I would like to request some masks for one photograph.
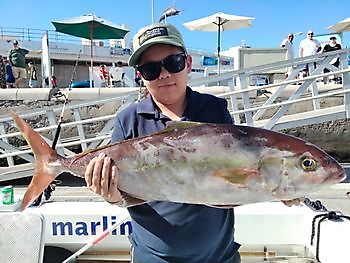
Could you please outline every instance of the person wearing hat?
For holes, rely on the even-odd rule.
[[[189,74],[192,68],[192,58],[187,52],[184,41],[179,31],[170,24],[153,24],[139,30],[133,39],[134,50],[129,59],[129,65],[136,67],[146,88],[147,94],[143,99],[128,106],[116,114],[114,129],[112,135],[112,143],[140,136],[144,136],[164,129],[168,121],[188,121],[232,124],[232,120],[227,108],[227,101],[208,94],[202,94],[191,89],[187,84]],[[135,206],[128,207],[131,218],[132,228],[132,233],[129,237],[131,244],[132,263],[189,262],[207,263],[218,262],[223,263],[240,262],[240,256],[238,252],[239,244],[234,241],[234,208],[220,209],[202,205],[197,205],[159,201],[137,204],[139,200],[135,200]],[[129,202],[133,198],[117,191],[118,179],[118,163],[112,163],[110,158],[102,154],[90,162],[85,173],[85,179],[88,187],[94,192],[101,195],[106,201],[121,206],[125,205],[125,196]]]
[[[26,66],[26,61],[25,56],[30,52],[26,49],[22,48],[19,47],[19,43],[16,39],[13,42],[13,48],[9,51],[8,58],[11,63],[14,77],[15,77],[15,87],[19,87],[20,83],[24,81],[27,77]]]
[[[299,47],[299,57],[305,57],[314,55],[321,51],[321,45],[319,41],[313,38],[314,34],[315,33],[311,30],[310,29],[307,33],[307,38],[304,39],[300,42]],[[303,77],[305,77],[309,75],[310,71],[311,71],[317,66],[313,63],[311,63],[306,65],[305,69],[303,71]]]
[[[342,48],[340,44],[338,42],[337,44],[336,37],[331,35],[329,43],[326,44],[323,48],[322,52],[329,52],[339,50]],[[340,63],[339,57],[338,57],[331,61],[331,63],[332,65],[338,68]],[[334,81],[338,82],[342,81],[340,77],[334,77]],[[326,84],[328,81],[328,77],[324,77],[322,81]],[[326,67],[324,70],[324,73],[330,72]]]

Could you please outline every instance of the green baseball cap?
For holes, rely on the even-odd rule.
[[[167,44],[176,46],[181,47],[185,52],[186,50],[185,44],[180,32],[177,29],[177,28],[170,24],[158,23],[153,24],[140,29],[134,37],[133,41],[133,45],[134,51],[131,55],[128,62],[129,66],[135,66],[138,64],[140,57],[145,50],[152,46],[156,44]]]

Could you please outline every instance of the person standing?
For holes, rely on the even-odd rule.
[[[29,82],[29,86],[30,88],[34,88],[38,87],[38,80],[36,67],[34,66],[33,62],[29,62],[28,65],[28,70]]]
[[[227,100],[207,94],[202,94],[193,90],[187,86],[189,74],[192,68],[192,58],[187,52],[184,41],[179,31],[173,26],[169,24],[153,24],[139,30],[134,39],[134,51],[129,59],[129,66],[136,66],[140,74],[148,94],[143,99],[128,106],[116,115],[114,129],[112,135],[112,143],[136,137],[147,135],[165,128],[168,121],[190,121],[233,124],[227,106]],[[239,244],[234,241],[234,208],[216,208],[207,206],[160,201],[153,201],[127,208],[131,216],[132,228],[132,233],[129,237],[132,248],[132,263],[163,263],[167,262],[206,263],[218,262],[223,263],[240,263],[240,256],[238,252]],[[94,192],[101,195],[105,200],[116,205],[123,206],[124,202],[124,195],[118,189],[118,164],[113,164],[109,157],[101,155],[92,160],[87,167],[85,174],[85,179],[88,187]]]
[[[101,65],[99,71],[99,75],[100,79],[102,82],[102,87],[108,87],[109,85],[109,74],[107,70],[105,65]]]
[[[12,67],[13,74],[15,78],[15,87],[19,87],[21,83],[25,81],[27,79],[26,64],[26,60],[25,56],[30,52],[26,49],[22,48],[19,47],[19,43],[17,40],[13,40],[13,48],[9,51],[8,58],[11,63]]]
[[[58,81],[55,75],[52,75],[51,80],[52,88],[55,89],[58,87]]]
[[[0,54],[0,88],[2,89],[6,88],[6,68],[4,60],[4,59]]]
[[[293,60],[294,58],[294,47],[293,43],[294,35],[291,33],[289,33],[285,39],[281,42],[280,46],[281,48],[285,48],[287,49],[286,56],[286,60]],[[285,72],[286,78],[290,75],[292,71],[292,67],[288,67],[286,73]]]
[[[329,52],[339,50],[342,48],[340,44],[338,43],[337,43],[335,35],[330,37],[330,42],[325,45],[322,50],[322,52]],[[338,57],[333,61],[335,62],[331,61],[331,64],[336,67],[339,68],[340,62],[339,57]],[[341,82],[341,78],[339,77],[334,77],[334,81],[339,82]],[[324,77],[323,82],[326,84],[328,81],[328,77]],[[329,70],[325,68],[324,71],[324,73],[330,72]]]
[[[304,39],[300,42],[299,47],[299,57],[305,57],[314,55],[318,53],[321,49],[321,45],[319,41],[313,38],[314,34],[315,33],[311,30],[310,29],[307,33],[307,38]],[[315,63],[310,63],[306,65],[305,69],[303,69],[303,77],[305,77],[309,75],[312,70],[316,67]]]
[[[12,71],[12,67],[9,60],[7,59],[5,59],[5,63],[6,77],[5,75],[6,84],[7,88],[13,88],[15,82],[15,78]]]

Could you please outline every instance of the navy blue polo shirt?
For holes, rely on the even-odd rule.
[[[132,223],[132,232],[130,240],[134,250],[134,256],[138,261],[148,263],[172,262],[200,263],[230,262],[239,246],[234,240],[234,209],[222,209],[209,207],[202,205],[197,205],[167,202],[153,201],[146,204],[128,208]],[[150,96],[131,105],[117,113],[112,138],[113,142],[145,135],[164,129],[166,122],[171,119],[159,112]],[[213,123],[233,123],[227,108],[226,100],[207,94],[201,94],[187,87],[186,93],[187,99],[187,104],[182,120]]]

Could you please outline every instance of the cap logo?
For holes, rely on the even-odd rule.
[[[152,38],[162,36],[168,36],[168,32],[167,28],[163,27],[156,27],[145,31],[142,35],[139,36],[139,45],[141,45],[145,42]]]

